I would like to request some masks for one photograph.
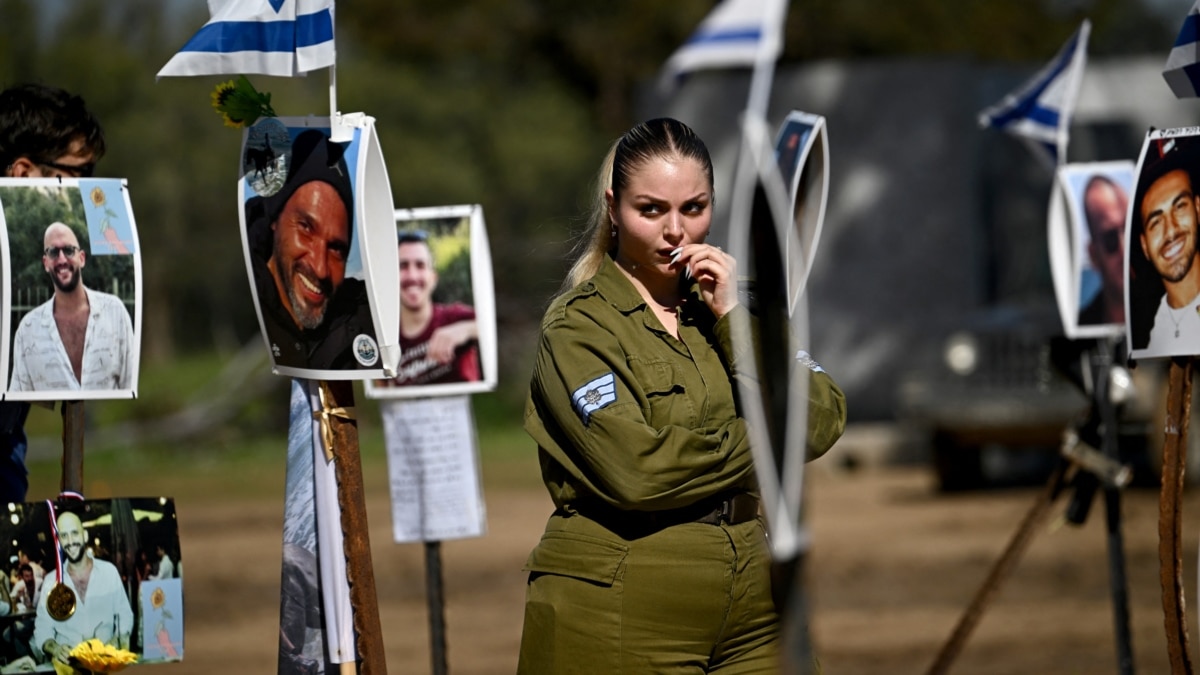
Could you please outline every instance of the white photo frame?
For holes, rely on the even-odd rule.
[[[142,318],[142,271],[137,231],[125,178],[8,179],[0,179],[0,255],[4,260],[2,304],[0,315],[0,369],[4,373],[3,396],[5,400],[42,401],[134,398],[137,394]],[[90,308],[80,376],[75,373],[52,311],[57,285],[47,271],[56,265],[63,283],[81,283],[87,290]],[[73,234],[81,250],[71,257],[58,250],[50,264],[43,250],[50,224],[64,224]],[[70,281],[70,264],[74,263],[75,282]]]
[[[351,380],[392,376],[398,357],[398,277],[394,246],[391,191],[372,117],[358,113],[334,117],[265,118],[243,132],[242,170],[238,182],[239,213],[247,273],[262,333],[276,374],[310,379]],[[275,227],[298,193],[310,194],[313,182],[330,186],[322,190],[352,204],[353,215],[341,279],[313,256],[328,245],[309,234],[294,234],[309,226],[289,225],[284,235]],[[276,246],[286,251],[276,261]],[[316,143],[314,133],[325,136]],[[347,244],[343,237],[333,245]],[[319,167],[323,157],[328,168]]]
[[[495,302],[491,256],[482,207],[478,204],[396,209],[391,249],[397,260],[397,293],[402,296],[397,330],[401,347],[396,378],[388,380],[368,380],[364,390],[368,397],[384,399],[456,395],[492,391],[497,383],[497,336]],[[421,335],[406,339],[399,325],[403,320],[406,302],[417,304],[431,300],[447,326],[460,320],[474,322],[477,338],[459,344],[452,361],[439,364],[426,353],[428,339],[438,326],[427,324]],[[416,232],[424,232],[438,275],[430,298],[403,298],[408,283],[399,268],[403,263],[398,248]],[[478,365],[478,375],[473,377],[469,362],[473,352]],[[457,306],[452,315],[446,307]],[[413,294],[422,294],[414,285]]]
[[[791,222],[785,241],[788,259],[796,262],[787,266],[789,311],[794,311],[797,300],[804,290],[814,262],[824,220],[828,196],[829,157],[825,117],[793,109],[787,116],[781,125],[775,141],[775,153],[780,174],[787,189]]]
[[[1193,192],[1200,184],[1200,127],[1175,128],[1147,132],[1137,166],[1135,189],[1129,203],[1125,237],[1125,300],[1126,334],[1130,357],[1136,359],[1200,354],[1200,293],[1190,292],[1200,284],[1200,252],[1197,248],[1200,201]],[[1191,227],[1191,255],[1186,255],[1187,240],[1169,232],[1181,227]],[[1185,251],[1178,248],[1181,241]]]
[[[1135,164],[1131,161],[1113,161],[1062,165],[1057,170],[1048,209],[1048,247],[1056,300],[1065,335],[1073,339],[1115,336],[1123,333],[1124,261],[1123,251],[1127,205],[1133,190]],[[1123,299],[1114,313],[1109,293],[1114,293]],[[1113,213],[1119,204],[1120,218],[1105,216]],[[1092,214],[1089,219],[1088,199],[1093,200]]]

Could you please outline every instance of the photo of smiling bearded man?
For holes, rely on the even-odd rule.
[[[245,206],[253,281],[265,335],[276,365],[317,370],[338,370],[376,367],[378,355],[365,281],[347,276],[347,265],[354,239],[354,198],[343,147],[318,130],[305,130],[297,136],[292,146],[288,176],[279,192],[250,199]]]

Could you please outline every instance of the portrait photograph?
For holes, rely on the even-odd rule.
[[[338,128],[347,138],[336,140],[328,118],[306,118],[264,118],[244,131],[238,188],[244,251],[249,282],[264,339],[276,374],[313,379],[361,379],[384,376],[389,369],[387,345],[395,343],[394,333],[380,321],[399,312],[382,306],[396,301],[389,287],[394,284],[393,253],[372,244],[371,237],[391,239],[393,228],[390,191],[373,184],[388,179],[368,117],[357,126]],[[385,288],[380,302],[374,289]],[[374,189],[358,190],[365,181]]]
[[[1052,190],[1048,222],[1049,247],[1055,291],[1065,334],[1072,338],[1098,337],[1123,334],[1125,329],[1124,308],[1125,264],[1124,241],[1129,200],[1133,191],[1134,165],[1132,161],[1069,164],[1059,167]]]
[[[491,260],[482,209],[478,204],[396,210],[395,244],[398,259],[400,311],[399,324],[400,359],[396,377],[368,381],[366,395],[377,398],[423,397],[492,391],[496,383],[496,328]]]
[[[1132,358],[1179,356],[1200,354],[1200,264],[1197,247],[1197,224],[1200,219],[1200,199],[1195,192],[1200,171],[1200,127],[1150,131],[1146,136],[1136,170],[1137,179],[1129,207],[1125,240],[1125,308],[1127,338]]]
[[[174,499],[163,497],[96,499],[3,504],[6,514],[0,521],[0,558],[9,562],[0,581],[0,672],[55,672],[55,662],[86,668],[77,648],[88,640],[98,640],[104,650],[120,650],[117,655],[136,656],[136,664],[178,661],[183,658],[183,624],[182,563]]]
[[[67,400],[132,398],[137,395],[141,326],[141,265],[136,228],[124,179],[0,179],[0,213],[3,219],[5,275],[3,346],[6,400]]]
[[[821,116],[794,110],[784,120],[776,137],[775,148],[777,164],[788,192],[792,225],[787,235],[788,258],[796,262],[788,266],[787,282],[789,309],[794,309],[796,301],[804,288],[813,263],[820,236],[828,194],[828,150],[825,133],[825,119]]]

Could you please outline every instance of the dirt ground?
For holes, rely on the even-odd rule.
[[[840,469],[835,457],[826,457],[809,471],[809,500],[814,543],[808,581],[812,596],[812,632],[826,674],[924,673],[1038,493],[1038,486],[946,496],[934,491],[932,473],[923,467],[891,468],[869,463],[854,471]],[[186,637],[183,663],[137,668],[136,673],[274,673],[276,665],[282,500],[279,489],[266,489],[257,495],[193,494],[177,498],[185,565]],[[1117,672],[1102,503],[1096,502],[1084,527],[1045,525],[991,604],[951,672],[976,674]],[[549,509],[548,497],[534,484],[490,479],[485,472],[488,534],[483,538],[443,543],[449,671],[461,675],[512,674],[515,669],[522,617],[524,559],[539,536]],[[384,472],[369,471],[366,480],[374,566],[389,673],[420,673],[431,671],[423,545],[393,545]],[[1158,574],[1157,541],[1157,490],[1142,488],[1123,492],[1124,532],[1134,653],[1138,673],[1168,673]],[[1200,519],[1200,491],[1191,492],[1183,511],[1189,606],[1195,607],[1196,554]],[[1188,610],[1194,655],[1196,613]],[[537,473],[532,456],[528,466],[514,469]],[[1061,500],[1050,518],[1063,513]]]

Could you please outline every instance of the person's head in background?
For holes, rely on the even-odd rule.
[[[74,178],[89,177],[93,174],[95,165],[104,154],[106,147],[102,128],[81,97],[58,88],[29,83],[12,86],[0,92],[0,163],[6,177],[55,178]]]

